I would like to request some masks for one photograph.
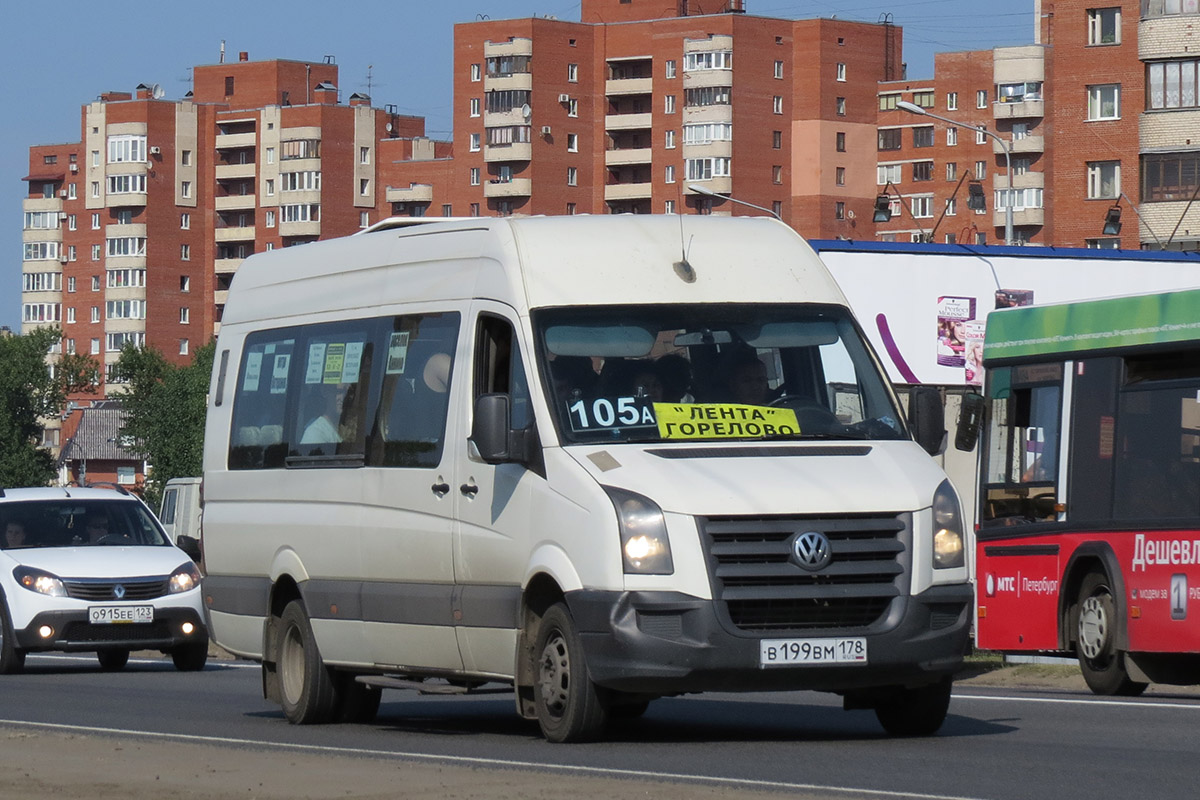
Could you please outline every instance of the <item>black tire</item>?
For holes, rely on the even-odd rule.
[[[883,727],[890,735],[906,737],[931,736],[939,730],[947,715],[952,687],[952,679],[947,677],[934,684],[913,689],[898,690],[875,708],[876,716]]]
[[[279,638],[275,649],[279,681],[280,701],[286,718],[293,724],[320,724],[333,721],[336,710],[336,697],[334,677],[321,658],[305,609],[301,601],[295,600],[286,605],[277,629]]]
[[[170,652],[173,663],[176,669],[180,671],[200,671],[204,669],[208,656],[208,642],[206,636],[204,639],[175,647]]]
[[[0,674],[14,674],[19,673],[24,669],[25,657],[25,651],[17,647],[13,628],[7,606],[0,594]]]
[[[533,653],[535,660],[535,706],[542,733],[548,741],[557,743],[589,741],[595,739],[603,729],[608,719],[608,710],[603,690],[591,681],[584,657],[581,640],[566,605],[559,603],[549,608],[540,623]]]
[[[1132,680],[1125,667],[1125,654],[1116,648],[1116,627],[1123,609],[1111,590],[1107,574],[1093,571],[1085,577],[1081,585],[1076,611],[1075,647],[1083,678],[1093,693],[1106,696],[1135,696],[1144,692],[1148,684]]]
[[[105,649],[97,652],[96,655],[101,668],[106,671],[118,671],[123,669],[127,664],[130,654],[129,650],[121,649]]]
[[[639,718],[645,714],[654,698],[642,695],[621,693],[611,693],[609,704],[609,715],[611,720],[633,720]]]
[[[376,717],[381,701],[382,689],[378,687],[371,687],[358,682],[353,674],[342,674],[337,677],[337,692],[335,720],[340,723],[348,723],[363,724],[372,722]]]

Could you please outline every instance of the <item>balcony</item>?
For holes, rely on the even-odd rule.
[[[484,161],[488,163],[516,161],[530,161],[532,156],[532,143],[515,143],[508,145],[488,145],[484,147]]]
[[[27,198],[22,201],[22,208],[23,212],[44,212],[48,211],[61,212],[63,208],[63,200],[57,196],[48,198]]]
[[[123,192],[121,193],[107,193],[104,199],[106,208],[135,207],[143,207],[147,205],[147,194],[144,192]]]
[[[628,148],[608,150],[605,154],[605,163],[608,167],[635,164],[650,164],[652,159],[652,148]]]
[[[217,150],[244,148],[256,146],[257,140],[256,132],[245,132],[247,133],[219,134],[215,137],[215,146]]]
[[[718,122],[733,122],[732,105],[726,104],[724,105],[694,106],[683,108],[683,124]]]
[[[715,193],[728,195],[732,194],[732,179],[729,177],[717,177],[704,180],[689,180],[686,182],[701,184],[706,188]],[[724,204],[728,206],[728,201],[724,201],[724,203],[716,198],[712,198],[714,207]],[[693,194],[692,192],[684,190],[686,194]]]
[[[609,201],[614,201],[640,199],[649,199],[652,195],[652,182],[634,183],[610,184],[605,186],[605,193],[604,200]]]
[[[483,185],[485,198],[502,198],[527,197],[531,195],[532,183],[530,178],[514,178],[509,180],[495,179]]]
[[[993,103],[993,119],[1043,118],[1044,114],[1044,100],[1040,99],[1030,99],[1014,102],[999,102]]]
[[[1137,33],[1138,57],[1142,61],[1189,56],[1194,57],[1195,47],[1192,30],[1200,20],[1200,16],[1194,14],[1180,14],[1142,19],[1138,24]]]
[[[215,177],[217,181],[235,179],[253,179],[256,174],[256,164],[252,163],[245,164],[219,164],[215,166]]]
[[[528,124],[520,108],[516,108],[507,111],[497,112],[485,111],[483,117],[485,127],[499,127],[516,126]]]
[[[1024,226],[1043,226],[1045,214],[1043,208],[1013,209],[1013,227]],[[1006,223],[1006,211],[1003,207],[993,211],[993,226],[998,227],[1004,227]]]
[[[256,208],[256,196],[252,194],[234,195],[219,196],[214,199],[215,211],[244,210],[250,210]]]
[[[279,232],[281,237],[296,237],[319,236],[321,231],[321,223],[318,221],[309,221],[305,222],[283,222],[279,223]],[[250,229],[252,233],[254,229]]]
[[[533,78],[532,73],[516,73],[504,76],[485,77],[484,81],[485,91],[499,91],[518,90],[531,91],[533,87]]]
[[[214,232],[214,240],[219,243],[242,241],[253,241],[255,237],[255,226],[229,226],[231,227],[216,228]],[[280,227],[282,230],[283,226],[281,223]]]
[[[618,114],[605,115],[605,128],[610,131],[631,130],[650,129],[652,125],[652,113]]]
[[[708,69],[687,72],[683,73],[683,85],[685,89],[720,86],[730,88],[733,84],[733,71],[728,69]]]
[[[433,198],[433,185],[421,184],[411,184],[407,188],[387,186],[385,193],[386,202],[393,203],[402,202],[425,203],[431,203]]]
[[[607,96],[621,96],[651,94],[653,87],[653,79],[649,77],[640,78],[611,79],[606,81],[605,92]]]
[[[219,273],[231,273],[235,272],[244,260],[244,258],[218,258],[214,260],[214,272]]]
[[[1044,152],[1045,148],[1044,137],[1031,135],[1008,142],[1012,155],[1023,154],[1034,154]],[[993,148],[993,152],[998,155],[1003,155],[1005,151],[998,140],[992,139]]]

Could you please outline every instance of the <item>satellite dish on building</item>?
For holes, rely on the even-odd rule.
[[[391,122],[387,122],[385,126],[385,130],[390,133],[393,129],[393,126]]]
[[[522,115],[524,120],[527,122],[531,119],[531,109],[530,105],[526,103],[522,105],[521,110]]]
[[[165,96],[165,92],[159,83],[153,83],[150,88],[150,92],[153,99],[160,99]]]

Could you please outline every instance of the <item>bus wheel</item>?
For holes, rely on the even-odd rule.
[[[301,601],[294,600],[285,607],[278,626],[279,638],[276,649],[281,703],[286,718],[293,724],[312,724],[330,722],[336,712],[336,696],[334,678],[321,659],[307,614]]]
[[[1114,598],[1106,574],[1094,572],[1087,574],[1082,583],[1077,607],[1078,617],[1076,650],[1082,673],[1087,684],[1094,694],[1132,696],[1141,694],[1148,684],[1134,681],[1130,678],[1124,664],[1124,654],[1115,646],[1115,627],[1118,621],[1118,601]]]
[[[952,687],[952,678],[946,677],[936,683],[918,688],[898,690],[885,701],[876,706],[875,713],[881,725],[890,735],[907,737],[932,735],[939,730],[947,716]]]
[[[608,714],[601,695],[602,690],[591,681],[584,658],[580,636],[565,605],[558,603],[547,610],[540,623],[534,650],[536,679],[535,702],[538,721],[546,740],[557,743],[586,741],[596,738],[606,723]]]

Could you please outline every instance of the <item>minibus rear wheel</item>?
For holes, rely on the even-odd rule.
[[[537,716],[543,734],[548,741],[559,743],[588,741],[596,738],[607,723],[608,713],[602,690],[592,682],[585,662],[581,640],[569,611],[563,603],[557,603],[547,610],[540,623],[534,649],[536,684],[534,693]]]
[[[286,718],[294,724],[317,724],[332,721],[336,711],[336,696],[334,679],[321,657],[303,603],[299,600],[293,600],[285,607],[278,626],[279,638],[276,649],[281,703]]]

